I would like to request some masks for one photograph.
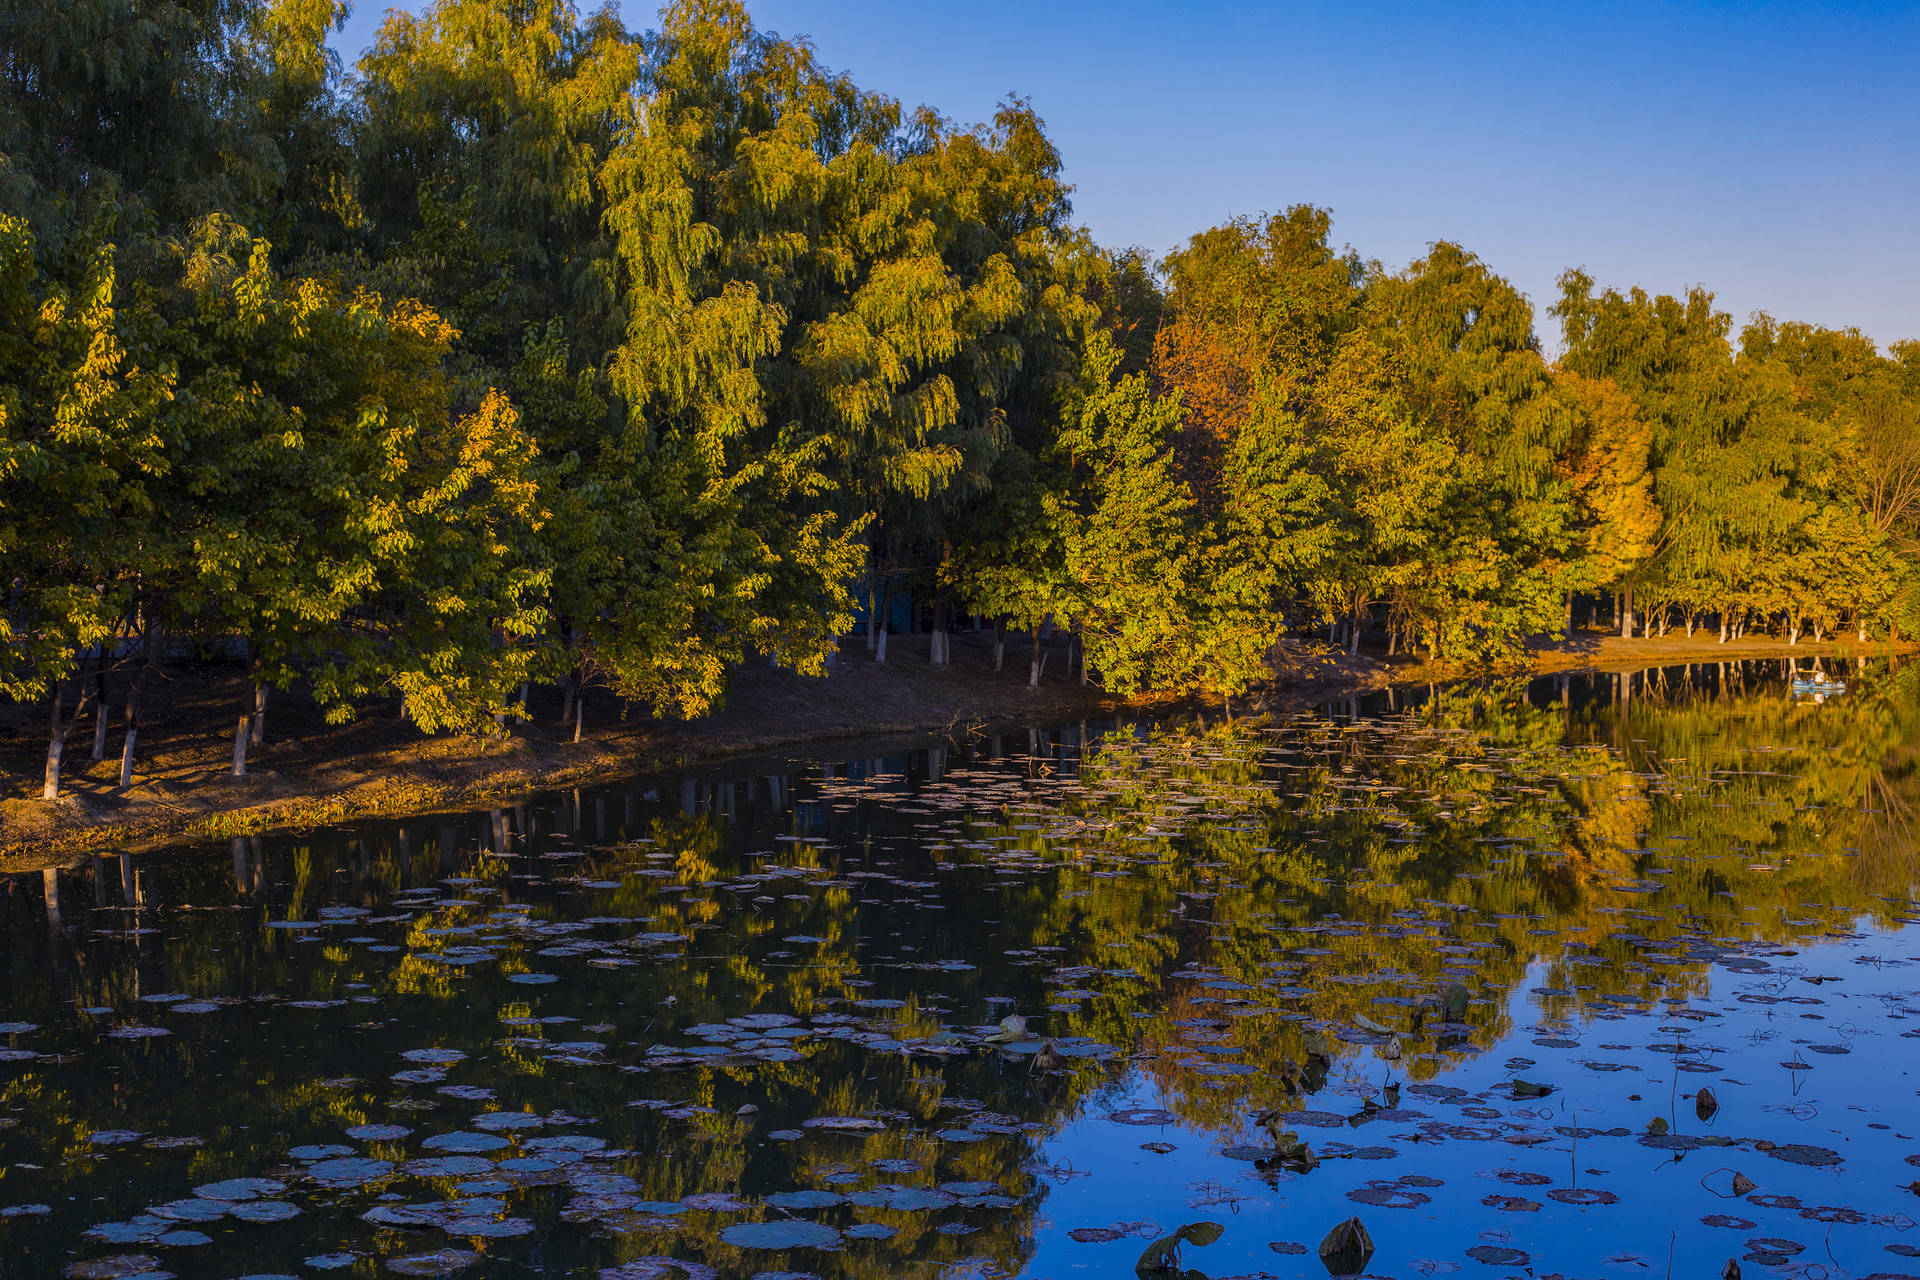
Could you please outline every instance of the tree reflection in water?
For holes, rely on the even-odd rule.
[[[1774,665],[1729,665],[1440,690],[1282,720],[1075,726],[927,747],[904,755],[652,781],[490,811],[89,861],[71,872],[8,880],[0,1107],[2,1277],[105,1267],[203,1276],[373,1269],[381,1257],[433,1273],[641,1276],[978,1274],[1121,1267],[1180,1223],[1234,1213],[1206,1269],[1323,1275],[1310,1245],[1361,1205],[1384,1269],[1481,1261],[1601,1264],[1604,1244],[1782,1256],[1809,1205],[1876,1256],[1902,1230],[1890,1187],[1913,1140],[1844,1118],[1880,1059],[1894,1061],[1915,982],[1892,975],[1910,947],[1917,707],[1912,670],[1855,672],[1846,697],[1796,702]],[[1764,1184],[1720,1215],[1694,1213],[1707,1168],[1740,1166]],[[1833,1011],[1816,960],[1833,953],[1855,979],[1852,1003]],[[1710,1081],[1727,1111],[1710,1130],[1685,1098]],[[1679,1187],[1647,1200],[1647,1168]],[[1803,1124],[1808,1087],[1830,1119]]]

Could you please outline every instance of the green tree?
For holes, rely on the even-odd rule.
[[[399,694],[406,715],[425,730],[477,729],[506,708],[509,690],[525,678],[531,650],[517,643],[542,625],[545,570],[523,554],[544,517],[531,476],[532,446],[505,399],[493,392],[467,408],[456,403],[443,367],[455,333],[446,322],[417,302],[386,303],[372,294],[343,297],[319,280],[283,280],[271,269],[267,246],[228,223],[207,225],[184,264],[183,313],[169,329],[179,379],[161,429],[174,455],[169,500],[189,549],[172,609],[210,637],[237,636],[247,645],[254,689],[238,716],[232,771],[244,774],[247,745],[262,736],[263,690],[305,679],[332,719],[349,718],[359,700],[377,693]]]
[[[170,371],[142,363],[127,341],[128,318],[116,307],[113,246],[97,236],[90,245],[73,241],[45,262],[24,219],[0,214],[0,580],[7,584],[0,619],[0,693],[16,700],[48,700],[50,723],[43,796],[58,798],[66,738],[96,694],[96,676],[135,622],[137,580],[159,550],[170,515],[156,499],[169,464],[152,418],[173,392]],[[63,713],[63,682],[78,671],[75,707]]]

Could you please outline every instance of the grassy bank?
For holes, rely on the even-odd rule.
[[[1053,673],[1029,689],[1023,654],[1010,653],[1005,671],[992,672],[990,639],[984,633],[954,635],[949,667],[928,666],[926,636],[895,636],[889,664],[875,665],[855,643],[821,680],[756,666],[741,672],[727,708],[693,723],[662,722],[627,713],[604,693],[590,694],[581,741],[559,722],[559,694],[536,689],[530,718],[506,738],[423,737],[391,715],[370,714],[347,726],[327,726],[312,703],[278,695],[269,708],[267,743],[253,751],[247,778],[229,777],[231,718],[245,691],[237,666],[183,667],[156,685],[145,709],[134,785],[117,787],[119,725],[113,722],[105,761],[90,761],[91,719],[69,743],[65,795],[52,805],[38,799],[44,748],[39,707],[7,707],[0,753],[6,791],[0,798],[0,873],[65,864],[93,850],[307,827],[372,816],[467,807],[540,788],[583,785],[633,774],[814,743],[926,732],[959,733],[994,722],[1062,720],[1155,704],[1113,697]],[[1528,652],[1528,669],[1538,672],[1628,669],[1683,662],[1880,655],[1913,649],[1851,640],[1791,646],[1763,636],[1721,646],[1712,635],[1624,640],[1590,631]],[[1287,680],[1267,691],[1261,705],[1273,710],[1398,685],[1443,682],[1485,673],[1370,651],[1351,657],[1300,652]],[[1056,652],[1050,671],[1065,668]]]

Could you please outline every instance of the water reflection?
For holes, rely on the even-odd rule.
[[[1227,1229],[1181,1260],[1210,1274],[1323,1275],[1321,1236],[1357,1212],[1374,1240],[1374,1275],[1479,1268],[1718,1274],[1721,1264],[1898,1274],[1913,1233],[1915,980],[1913,814],[1920,708],[1913,672],[1846,668],[1847,692],[1815,703],[1773,662],[1384,694],[1280,722],[1064,725],[875,758],[712,772],[471,813],[91,862],[75,871],[8,879],[0,1046],[0,1275],[349,1273],[650,1276],[1126,1274],[1150,1239],[1203,1219]]]

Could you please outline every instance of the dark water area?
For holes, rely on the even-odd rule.
[[[1151,1240],[1206,1221],[1179,1249],[1188,1276],[1719,1276],[1730,1258],[1750,1277],[1920,1276],[1920,907],[1914,900],[1920,669],[1828,664],[1848,688],[1796,692],[1779,663],[1744,663],[1384,695],[1282,719],[1056,726],[866,758],[746,766],[541,798],[523,806],[92,860],[76,871],[7,879],[0,1023],[0,1277],[577,1276],[616,1280],[758,1277],[1128,1276]],[[1322,1261],[1322,1238],[1354,1216],[1373,1252]]]

